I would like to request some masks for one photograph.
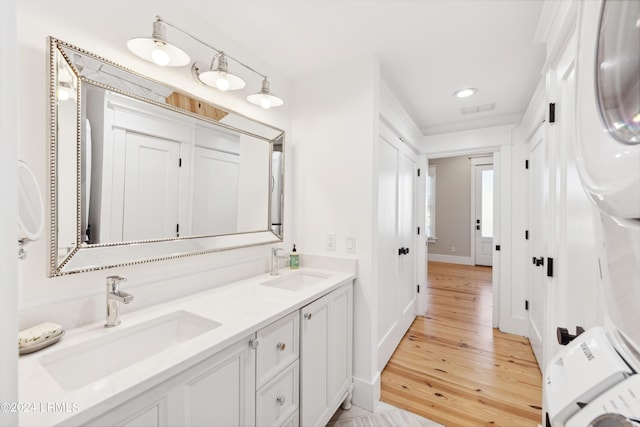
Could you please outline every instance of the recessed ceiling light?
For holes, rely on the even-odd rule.
[[[461,89],[454,92],[453,95],[458,98],[465,98],[470,96],[474,94],[478,91],[478,89],[472,88],[464,88],[466,89]]]

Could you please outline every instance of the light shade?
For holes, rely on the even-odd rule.
[[[454,96],[458,98],[465,98],[471,96],[476,93],[479,90],[475,88],[463,88],[465,89],[461,89],[454,92],[453,95]]]
[[[231,90],[238,90],[243,88],[247,85],[244,80],[228,71],[228,64],[224,53],[221,53],[218,57],[218,66],[213,70],[213,62],[210,70],[198,73],[196,68],[197,77],[201,82],[209,86],[214,87],[222,91]]]
[[[165,28],[162,21],[158,20],[153,23],[153,32],[151,37],[143,37],[130,39],[127,43],[127,46],[131,52],[143,59],[161,66],[173,66],[175,67],[187,65],[190,61],[189,55],[181,49],[171,44],[167,41]]]
[[[267,109],[273,107],[277,107],[283,105],[284,101],[280,98],[270,93],[269,83],[266,77],[265,77],[262,83],[262,87],[260,92],[256,94],[250,95],[247,98],[248,101],[263,108]]]

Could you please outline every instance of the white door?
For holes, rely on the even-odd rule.
[[[399,315],[399,328],[403,336],[415,318],[417,305],[416,255],[417,251],[416,244],[417,238],[416,219],[416,205],[415,201],[417,164],[415,155],[407,150],[400,155],[399,166],[398,235],[400,248],[404,248],[403,254],[398,256],[398,301],[397,311]]]
[[[377,262],[378,284],[378,343],[377,368],[381,371],[416,316],[416,234],[415,211],[416,155],[386,127],[382,127],[379,142],[378,213],[378,249]]]
[[[239,155],[201,147],[195,147],[194,155],[193,206],[192,235],[206,235],[234,233],[238,231],[238,193],[239,171]]]
[[[540,126],[529,142],[530,152],[529,160],[530,164],[530,214],[531,270],[531,276],[529,294],[529,339],[540,368],[543,372],[544,357],[543,346],[546,326],[547,284],[545,258],[547,244],[548,226],[546,222],[546,204],[549,200],[548,182],[547,145],[544,133],[544,126]]]
[[[474,226],[475,254],[475,265],[491,266],[493,255],[493,187],[493,165],[478,165],[474,167],[475,179],[475,222]]]
[[[127,132],[126,137],[124,183],[124,200],[122,234],[122,241],[169,238],[177,236],[178,214],[179,171],[179,160],[180,144],[174,141],[135,133]]]

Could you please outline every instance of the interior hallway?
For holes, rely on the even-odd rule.
[[[490,426],[537,426],[541,421],[542,377],[527,338],[504,333],[492,328],[492,275],[490,267],[469,266],[428,262],[428,291],[429,301],[427,317],[417,317],[382,373],[381,386],[381,401],[403,408],[449,427]]]

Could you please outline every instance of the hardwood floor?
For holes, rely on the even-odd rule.
[[[527,339],[516,335],[506,334],[492,328],[492,309],[491,268],[430,262],[428,268],[428,285],[429,303],[427,316],[415,320],[382,373],[381,382],[381,400],[450,427],[490,426],[521,427],[541,424],[542,377]]]

